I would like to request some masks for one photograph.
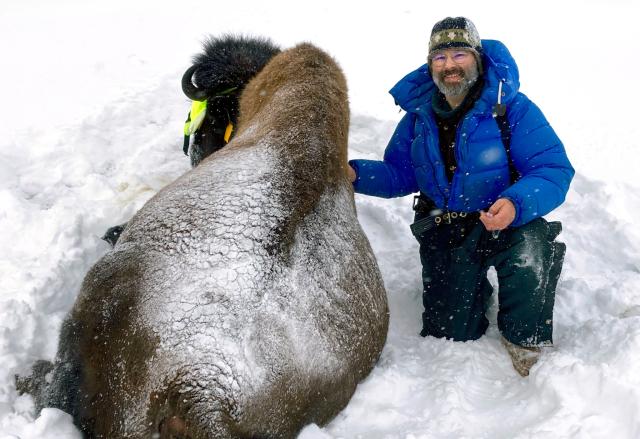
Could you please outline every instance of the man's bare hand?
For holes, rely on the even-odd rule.
[[[515,207],[511,201],[505,198],[500,198],[489,208],[488,212],[480,211],[480,219],[488,231],[502,230],[506,228],[514,221],[516,213]]]
[[[347,165],[347,174],[349,179],[352,183],[356,180],[357,176],[355,170],[349,165]]]

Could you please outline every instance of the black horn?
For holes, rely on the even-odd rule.
[[[192,81],[193,75],[199,66],[194,65],[187,69],[182,78],[182,89],[185,95],[192,100],[199,101],[205,100],[207,96],[206,90],[202,90],[197,87]]]

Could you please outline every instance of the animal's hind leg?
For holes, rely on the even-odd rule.
[[[82,376],[81,363],[79,352],[79,345],[80,331],[79,324],[69,317],[63,324],[60,336],[58,355],[54,364],[50,383],[41,391],[40,400],[35,402],[39,410],[44,407],[53,407],[58,408],[72,415],[78,424],[79,402],[79,390]]]

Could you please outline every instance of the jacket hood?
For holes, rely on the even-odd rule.
[[[510,101],[514,99],[519,90],[519,73],[515,61],[504,44],[496,40],[482,40],[482,59],[484,72],[483,76],[485,83],[484,88],[480,97],[471,111],[484,113],[491,112],[498,99],[499,84],[502,80],[502,103],[508,105]],[[428,65],[425,64],[404,77],[390,90],[390,94],[394,97],[396,104],[408,112],[418,111],[424,105],[431,102],[431,96],[437,89],[429,71]]]

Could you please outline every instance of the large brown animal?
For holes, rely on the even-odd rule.
[[[132,218],[117,244],[87,274],[76,302],[63,327],[53,381],[45,393],[44,403],[68,410],[89,438],[293,438],[307,423],[325,424],[347,404],[358,382],[370,373],[384,345],[389,321],[384,284],[369,244],[357,220],[352,189],[346,177],[349,112],[345,79],[333,59],[311,44],[303,44],[276,55],[246,87],[241,97],[238,129],[233,141],[158,193]]]

